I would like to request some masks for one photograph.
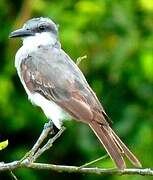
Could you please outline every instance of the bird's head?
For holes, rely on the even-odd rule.
[[[23,39],[23,44],[27,44],[31,43],[39,45],[47,45],[56,43],[58,35],[58,28],[56,24],[50,19],[48,18],[41,17],[39,18],[34,18],[29,20],[24,24],[22,28],[14,31],[10,33],[9,37],[12,38],[14,38],[19,37]]]

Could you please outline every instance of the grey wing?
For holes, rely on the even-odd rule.
[[[21,68],[22,72],[22,76],[28,89],[33,93],[39,93],[46,98],[53,101],[75,118],[84,122],[88,123],[93,120],[95,120],[102,124],[108,125],[108,119],[106,114],[97,98],[95,94],[89,86],[85,78],[80,70],[76,64],[61,50],[57,49],[54,53],[45,49],[40,49],[39,53],[32,53],[26,58],[22,61]]]

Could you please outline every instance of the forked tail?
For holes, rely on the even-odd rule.
[[[96,121],[93,121],[89,124],[92,129],[100,141],[103,145],[107,152],[115,163],[118,168],[121,169],[125,169],[126,167],[126,165],[123,157],[126,156],[135,167],[141,167],[141,163],[139,161],[134,155],[126,146],[115,133],[109,126],[105,126],[100,124]]]

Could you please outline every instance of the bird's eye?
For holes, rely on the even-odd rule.
[[[40,25],[39,28],[39,30],[43,31],[44,29],[45,31],[45,26],[44,25]]]

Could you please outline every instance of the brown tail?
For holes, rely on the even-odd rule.
[[[125,155],[130,161],[133,165],[137,167],[141,167],[141,163],[139,161],[133,154],[120,139],[115,133],[109,126],[104,126],[99,124],[95,121],[93,121],[89,124],[92,129],[98,138],[105,148],[107,152],[115,163],[116,165],[119,169],[125,169],[126,167],[125,160],[124,162],[123,156]]]

